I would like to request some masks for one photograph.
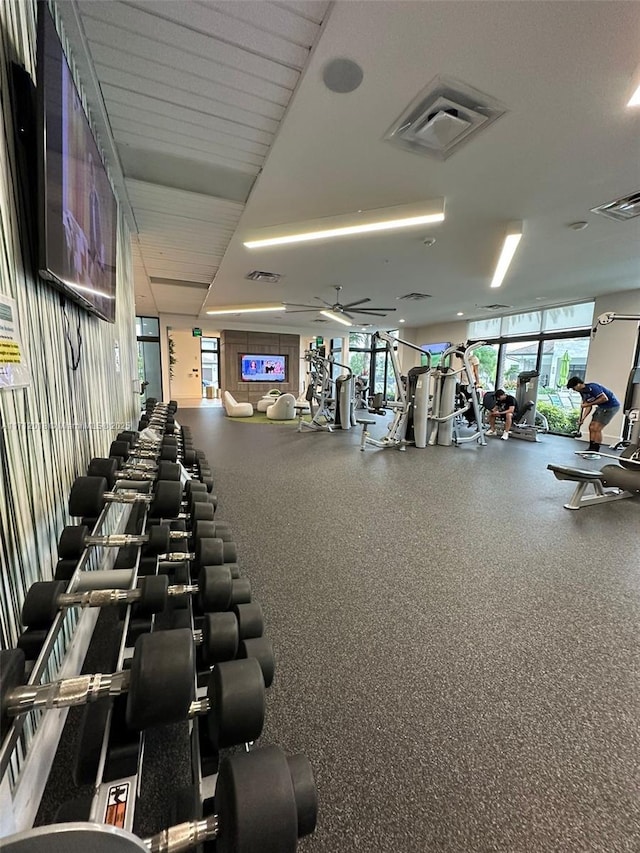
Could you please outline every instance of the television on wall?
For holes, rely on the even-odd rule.
[[[240,357],[240,377],[242,381],[251,382],[287,382],[287,355],[249,354],[242,354]]]
[[[431,357],[430,362],[431,366],[434,367],[440,362],[441,356],[452,344],[449,342],[439,342],[437,343],[431,343],[420,345],[422,350],[429,353]],[[426,366],[428,360],[426,356],[421,356],[421,366]]]
[[[86,116],[50,12],[45,2],[39,2],[38,11],[37,82],[40,150],[39,163],[40,176],[39,187],[40,213],[39,274],[88,310],[109,322],[115,321],[117,204],[99,151]]]

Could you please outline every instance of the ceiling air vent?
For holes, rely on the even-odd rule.
[[[438,76],[421,92],[385,134],[384,139],[407,150],[445,160],[476,133],[486,128],[507,111],[506,107],[491,97],[458,80]]]
[[[628,196],[591,209],[591,212],[602,215],[617,221],[627,221],[640,215],[640,192],[636,192]]]
[[[244,277],[248,280],[266,283],[278,283],[282,276],[279,274],[263,271],[255,270],[249,273]]]
[[[151,284],[169,285],[175,287],[187,287],[207,290],[210,285],[206,282],[201,282],[152,276],[149,279]]]
[[[513,307],[513,306],[502,304],[497,303],[488,305],[481,306],[477,306],[484,310],[488,310],[493,311],[508,309]]]
[[[400,301],[404,300],[413,301],[418,301],[426,299],[431,298],[432,295],[418,292],[412,292],[396,298]]]

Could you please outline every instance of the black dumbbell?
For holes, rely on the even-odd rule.
[[[197,595],[202,612],[225,611],[238,604],[249,604],[245,597],[236,595],[234,600],[234,581],[228,566],[205,566],[200,572],[197,584],[180,583],[170,585],[166,574],[142,577],[137,588],[101,587],[112,579],[127,582],[132,575],[127,571],[87,573],[83,581],[91,583],[99,581],[101,588],[78,589],[67,593],[67,581],[43,581],[32,584],[27,593],[23,604],[21,618],[24,625],[32,629],[45,628],[51,625],[59,610],[69,607],[102,607],[126,604],[136,604],[140,615],[149,616],[163,611],[171,597]],[[246,625],[242,625],[241,633],[243,638],[262,636],[262,615],[255,610],[259,605],[253,604],[254,611],[245,611]],[[258,617],[260,629],[255,626]]]
[[[156,555],[166,552],[172,540],[185,540],[189,534],[178,531],[172,531],[167,527],[161,524],[149,526],[148,532],[139,535],[129,534],[115,534],[92,536],[87,525],[65,526],[58,542],[58,559],[79,559],[87,547],[99,547],[118,548],[132,546],[141,546],[143,554],[149,556]]]
[[[195,550],[191,552],[176,552],[158,555],[158,559],[164,562],[180,562],[186,559],[192,561],[197,569],[207,566],[213,566],[237,562],[237,549],[235,543],[218,538],[202,537],[195,542]]]
[[[109,674],[94,674],[38,685],[25,685],[25,657],[19,648],[0,652],[0,693],[2,736],[9,727],[12,718],[39,709],[63,708],[97,701],[101,696],[127,694],[126,714],[127,726],[136,731],[183,721],[201,715],[207,715],[208,733],[217,749],[252,741],[260,736],[264,720],[264,679],[260,665],[256,659],[234,660],[218,664],[210,675],[206,698],[195,701],[195,666],[193,634],[188,628],[142,635],[136,640],[131,669]]]
[[[203,809],[198,789],[194,786],[184,790],[184,808],[177,811],[177,818],[184,811],[185,821],[162,830],[158,835],[139,840],[131,838],[126,849],[152,850],[161,853],[198,849],[214,850],[218,853],[295,853],[298,839],[314,832],[317,822],[317,792],[311,765],[304,754],[287,755],[276,745],[224,756],[216,783],[213,814],[202,818]],[[5,853],[25,853],[25,844],[34,843],[33,853],[41,853],[59,847],[69,853],[83,853],[105,847],[104,828],[87,823],[92,802],[83,797],[63,804],[56,815],[57,823],[48,831],[45,826],[31,832],[38,834],[32,841],[23,833],[3,839]]]
[[[181,475],[180,464],[164,461],[157,465],[131,466],[119,467],[119,461],[115,456],[107,458],[93,458],[90,462],[87,472],[87,476],[103,476],[107,481],[108,487],[112,489],[116,481],[126,479],[179,481]]]
[[[136,491],[120,490],[113,492],[108,491],[108,485],[104,477],[80,477],[73,483],[69,499],[69,511],[71,516],[96,518],[100,514],[106,503],[110,502],[121,503],[149,503],[149,517],[154,518],[175,518],[180,513],[182,492],[181,483],[173,481],[157,481],[153,493],[149,494]]]

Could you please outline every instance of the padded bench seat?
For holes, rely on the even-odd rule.
[[[558,480],[584,481],[601,480],[601,472],[588,469],[580,469],[575,467],[552,464],[548,464],[547,469],[552,471]]]
[[[552,471],[558,480],[566,480],[576,482],[576,487],[568,503],[564,504],[566,509],[577,510],[587,505],[640,496],[640,472],[633,471],[619,465],[606,465],[600,471],[589,470],[554,464],[548,464],[547,469]],[[584,496],[588,485],[593,485],[594,494]]]

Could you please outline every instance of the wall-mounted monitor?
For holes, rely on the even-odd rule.
[[[38,19],[37,89],[40,124],[40,215],[39,270],[41,277],[51,282],[88,310],[112,323],[115,317],[117,204],[97,146],[85,113],[51,15],[45,2],[40,2]]]
[[[240,377],[242,381],[253,382],[287,382],[287,355],[244,354],[240,356]]]
[[[442,353],[446,351],[451,346],[451,342],[440,342],[438,343],[429,343],[421,345],[422,350],[429,353],[431,357],[431,366],[434,367],[439,363]],[[426,366],[427,362],[426,355],[421,358],[422,366]]]

